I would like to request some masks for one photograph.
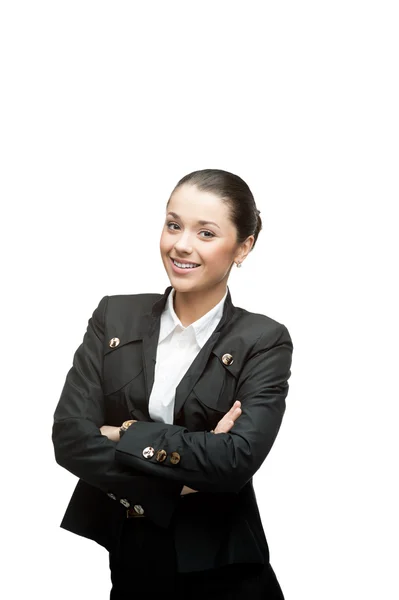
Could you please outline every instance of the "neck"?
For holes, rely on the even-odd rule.
[[[199,319],[217,305],[221,301],[225,294],[227,288],[225,282],[223,285],[211,289],[198,292],[183,292],[175,291],[174,304],[174,309],[176,314],[184,327],[188,327],[191,324]]]

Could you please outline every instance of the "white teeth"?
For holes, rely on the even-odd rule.
[[[182,268],[194,268],[199,265],[191,263],[188,264],[184,263],[185,264],[176,262],[178,261],[173,260],[173,263],[179,267]]]

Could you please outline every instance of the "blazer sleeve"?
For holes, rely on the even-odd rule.
[[[285,325],[279,324],[275,329],[260,336],[242,370],[237,384],[236,399],[241,401],[242,413],[228,434],[214,434],[210,432],[190,432],[184,427],[171,424],[138,422],[131,426],[116,446],[116,457],[119,462],[144,473],[158,475],[170,480],[183,483],[201,492],[239,492],[260,467],[271,449],[280,428],[285,410],[285,400],[288,393],[293,349],[291,337]],[[156,452],[162,449],[166,451],[167,459],[162,462],[156,461]]]
[[[68,373],[54,415],[52,438],[56,462],[79,478],[109,494],[114,498],[145,505],[147,515],[160,525],[167,527],[179,498],[182,485],[176,481],[167,481],[156,478],[157,473],[147,474],[130,466],[123,465],[115,460],[115,449],[117,444],[102,434],[99,428],[105,424],[105,405],[102,384],[103,355],[105,316],[109,296],[103,296],[88,322],[83,341],[74,354],[73,364]]]

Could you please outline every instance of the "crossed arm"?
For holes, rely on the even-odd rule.
[[[169,424],[140,421],[130,426],[120,441],[115,441],[101,430],[105,421],[105,401],[102,386],[102,367],[104,340],[105,315],[108,299],[106,295],[94,311],[81,344],[76,351],[54,414],[52,437],[57,462],[76,476],[96,487],[124,498],[133,498],[147,506],[147,514],[152,513],[154,519],[167,523],[185,486],[203,492],[238,492],[259,468],[274,443],[284,414],[293,345],[286,326],[268,321],[241,370],[236,392],[242,404],[234,420],[230,410],[222,420],[230,421],[230,429],[218,431],[221,435],[205,432],[189,432],[185,427]],[[178,465],[172,465],[169,460],[159,464],[154,458],[143,458],[143,450],[148,446],[165,449],[168,456],[175,451],[182,457]],[[162,502],[155,500],[161,496]]]
[[[231,408],[218,423],[213,432],[214,434],[227,433],[231,430],[236,420],[241,414],[241,401],[236,401]],[[116,442],[120,442],[120,428],[118,427],[107,425],[100,426],[100,432],[110,440]],[[180,493],[184,495],[198,491],[184,485]]]

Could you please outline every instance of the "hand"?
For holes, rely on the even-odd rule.
[[[236,401],[231,408],[218,423],[213,433],[217,434],[222,433],[228,433],[234,425],[236,419],[240,416],[242,412],[241,407],[241,401]],[[197,492],[198,491],[186,486],[181,489],[180,495],[184,495]]]
[[[198,491],[184,485],[180,493],[180,495],[186,495],[191,493],[195,493]]]
[[[105,436],[112,441],[119,442],[120,440],[120,435],[119,431],[120,427],[111,426],[107,425],[103,425],[100,429],[101,433]]]
[[[212,432],[216,434],[223,433],[228,433],[233,427],[236,420],[242,413],[241,406],[241,401],[236,401],[231,408],[218,423],[216,427]]]

